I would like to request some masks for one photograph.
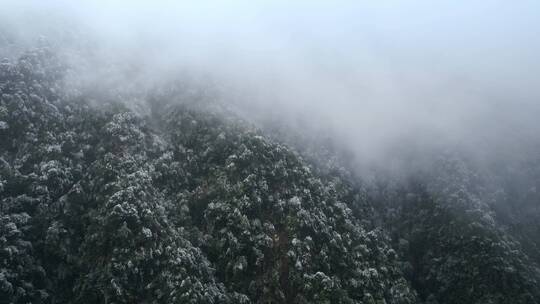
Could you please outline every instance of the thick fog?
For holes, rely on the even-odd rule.
[[[112,1],[0,1],[0,31],[1,55],[11,57],[44,39],[62,51],[66,58],[86,68],[84,73],[76,73],[79,83],[110,81],[128,86],[141,83],[159,83],[179,74],[205,79],[220,90],[220,98],[235,105],[248,117],[278,121],[293,128],[328,132],[343,148],[352,150],[358,161],[385,162],[388,157],[402,153],[438,150],[462,150],[479,159],[508,159],[540,151],[540,59],[540,3],[535,1]]]

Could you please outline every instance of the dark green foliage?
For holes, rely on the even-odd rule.
[[[135,302],[186,303],[225,303],[241,301],[243,297],[226,291],[222,285],[215,282],[212,268],[202,252],[188,241],[181,227],[170,226],[162,204],[165,199],[153,186],[151,157],[164,152],[142,120],[119,104],[94,108],[84,103],[68,102],[65,97],[53,93],[60,90],[51,72],[40,72],[50,67],[41,67],[47,60],[32,61],[44,51],[39,50],[24,57],[16,64],[5,63],[2,69],[2,98],[1,103],[3,128],[0,132],[4,140],[1,147],[2,167],[1,261],[2,301],[6,303],[131,303]]]
[[[381,195],[387,198],[387,207],[394,211],[386,213],[388,227],[393,233],[394,245],[403,256],[405,272],[422,299],[429,303],[538,303],[540,297],[539,286],[540,272],[534,262],[522,251],[520,243],[507,232],[496,225],[496,221],[486,202],[478,196],[480,189],[475,189],[480,183],[475,175],[459,160],[449,158],[440,160],[437,167],[445,172],[437,177],[430,176],[428,181],[416,180],[400,190],[392,191],[387,190]]]
[[[46,48],[26,53],[18,62],[2,62],[0,77],[0,303],[420,303],[538,303],[538,270],[521,248],[519,239],[498,226],[489,205],[473,193],[483,192],[472,187],[479,184],[470,174],[456,175],[442,173],[419,184],[363,187],[355,177],[335,162],[316,165],[316,152],[302,150],[310,163],[289,147],[269,139],[201,92],[184,89],[158,90],[142,95],[148,102],[146,115],[130,109],[121,94],[66,90],[62,77],[64,68]],[[450,161],[440,166],[441,172],[458,172]],[[532,232],[518,236],[532,238]],[[104,100],[94,105],[93,99]]]
[[[314,176],[302,160],[284,146],[270,143],[251,131],[247,131],[237,122],[207,111],[187,110],[183,107],[173,106],[164,110],[167,114],[163,129],[170,130],[167,135],[176,149],[168,160],[167,168],[185,164],[178,172],[196,172],[196,178],[192,178],[184,190],[176,184],[166,184],[165,192],[179,197],[179,203],[172,205],[171,216],[180,224],[186,225],[186,215],[194,226],[196,238],[205,240],[199,244],[216,268],[216,275],[228,288],[247,295],[256,302],[287,303],[352,303],[360,301],[368,294],[375,300],[385,300],[394,303],[414,302],[414,296],[401,276],[383,234],[378,231],[365,231],[345,202],[340,201],[334,184],[325,182]],[[168,176],[173,180],[181,180],[180,176]]]
[[[358,303],[366,299],[394,303],[412,303],[415,297],[400,272],[387,240],[380,231],[366,231],[337,194],[337,186],[317,178],[301,159],[286,147],[269,142],[218,106],[205,104],[177,104],[177,93],[166,96],[157,94],[152,103],[152,121],[129,110],[119,103],[91,106],[82,95],[76,98],[60,94],[59,80],[44,72],[46,60],[27,62],[23,59],[17,63],[4,63],[2,74],[3,144],[1,148],[2,164],[2,292],[7,302],[82,303],[261,303]]]

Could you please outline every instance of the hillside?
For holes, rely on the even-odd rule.
[[[142,97],[148,111],[135,111],[126,100],[105,92],[90,93],[65,91],[63,79],[66,68],[47,48],[30,51],[17,60],[1,62],[0,74],[0,303],[449,303],[539,303],[540,283],[534,228],[519,226],[509,230],[493,212],[496,205],[485,202],[464,162],[443,156],[432,176],[402,182],[386,178],[374,184],[365,184],[338,170],[325,169],[314,154],[258,130],[219,103],[187,98],[176,90],[156,91]]]

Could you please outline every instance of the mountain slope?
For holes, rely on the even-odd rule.
[[[470,173],[454,169],[456,164],[445,157],[432,177],[406,183],[386,178],[372,185],[363,185],[345,170],[327,167],[317,162],[310,151],[302,151],[308,161],[293,149],[260,132],[218,103],[186,94],[182,86],[143,93],[128,91],[128,96],[101,89],[78,91],[65,86],[66,67],[45,48],[26,53],[17,62],[3,61],[0,70],[0,303],[493,303],[538,303],[538,269],[521,248],[518,240],[504,230],[491,216],[490,209],[475,193]],[[144,102],[145,111],[133,110],[132,94]]]
[[[335,185],[321,181],[299,157],[287,148],[267,141],[243,123],[225,115],[223,110],[209,106],[178,104],[176,100],[154,101],[151,117],[140,116],[117,102],[93,106],[82,96],[76,101],[63,94],[51,72],[61,68],[42,58],[49,56],[43,49],[24,56],[16,63],[4,63],[2,67],[2,159],[2,240],[1,297],[7,303],[55,303],[62,302],[93,303],[187,303],[348,303],[382,301],[393,303],[413,303],[415,297],[399,270],[395,254],[381,232],[365,230],[336,192]]]

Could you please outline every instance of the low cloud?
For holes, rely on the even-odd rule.
[[[81,82],[113,81],[127,86],[134,81],[153,84],[165,81],[180,73],[209,79],[220,88],[221,98],[244,106],[244,115],[268,118],[298,127],[297,120],[309,125],[309,129],[328,129],[342,147],[353,152],[358,160],[382,163],[404,151],[416,153],[441,149],[464,151],[481,159],[507,159],[529,155],[539,149],[540,135],[540,60],[540,5],[533,1],[482,1],[380,1],[376,3],[357,1],[199,1],[192,3],[180,1],[10,1],[2,1],[0,16],[0,33],[1,55],[12,58],[43,37],[86,68]]]

